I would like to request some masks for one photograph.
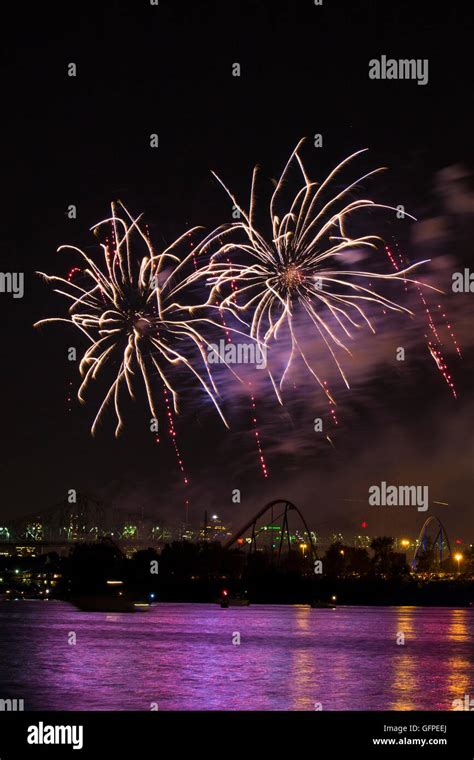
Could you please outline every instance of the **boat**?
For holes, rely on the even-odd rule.
[[[80,611],[103,612],[111,613],[114,612],[136,612],[136,607],[134,601],[123,595],[97,594],[99,595],[81,595],[70,600]]]
[[[234,596],[230,596],[228,592],[224,591],[221,598],[220,603],[221,608],[236,607],[245,607],[250,605],[249,599],[243,596],[239,595]]]
[[[325,602],[318,600],[316,601],[312,601],[310,604],[311,608],[318,609],[336,609],[336,604],[333,602]]]
[[[226,600],[221,600],[220,605],[222,608],[235,607],[242,607],[251,605],[249,599],[224,599]]]
[[[151,608],[151,604],[147,602],[134,602],[133,604],[136,612],[145,612]]]
[[[108,579],[103,586],[95,589],[95,593],[87,592],[73,596],[69,599],[77,608],[83,611],[115,613],[118,612],[142,612],[148,610],[151,604],[142,597],[132,595],[124,586],[124,581],[119,579]],[[154,594],[150,594],[150,598],[154,599]]]

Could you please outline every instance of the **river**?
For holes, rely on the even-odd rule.
[[[314,609],[304,606],[256,606],[224,609],[212,604],[162,604],[140,614],[83,613],[66,603],[52,601],[0,602],[0,698],[24,699],[25,710],[453,710],[453,701],[474,694],[474,648],[473,637],[474,609],[395,607],[341,607],[337,609]]]

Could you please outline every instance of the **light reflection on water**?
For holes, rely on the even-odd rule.
[[[255,606],[223,610],[217,605],[160,604],[143,614],[113,614],[80,612],[68,604],[56,602],[13,602],[0,604],[0,698],[24,698],[26,710],[150,710],[151,703],[157,703],[160,710],[313,710],[319,701],[325,710],[452,710],[452,700],[474,695],[474,650],[472,632],[474,609],[394,607],[341,607],[335,610],[293,606]],[[70,632],[76,633],[76,646],[67,643]],[[231,644],[236,632],[240,634],[241,646]],[[405,635],[405,645],[397,645],[397,634]]]

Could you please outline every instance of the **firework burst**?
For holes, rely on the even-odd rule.
[[[155,254],[148,235],[140,224],[141,215],[134,219],[121,203],[121,214],[117,215],[117,206],[113,202],[111,216],[91,228],[97,236],[104,227],[109,235],[102,244],[102,265],[96,263],[93,258],[74,246],[61,246],[58,250],[70,249],[79,254],[83,261],[79,285],[71,279],[38,273],[56,286],[55,291],[71,300],[68,317],[54,317],[41,320],[34,326],[55,322],[68,322],[87,337],[89,344],[81,358],[79,368],[82,379],[78,393],[79,401],[84,402],[87,388],[109,368],[113,368],[114,378],[104,397],[90,429],[93,435],[108,406],[113,405],[117,422],[115,433],[117,437],[124,426],[120,403],[124,393],[134,399],[134,387],[137,376],[143,383],[150,412],[157,420],[155,392],[156,378],[160,379],[164,387],[171,395],[174,411],[178,413],[178,394],[174,386],[174,369],[184,368],[191,374],[212,401],[223,421],[227,425],[218,401],[218,393],[211,374],[205,349],[207,344],[202,331],[207,326],[222,327],[219,323],[205,317],[193,316],[200,306],[183,306],[176,301],[186,282],[179,276],[190,258],[196,256],[196,251],[181,259],[175,252],[182,240],[199,227],[186,232],[160,254]],[[137,256],[133,250],[136,239],[141,240],[145,256]]]
[[[375,305],[381,309],[412,314],[410,310],[373,289],[372,281],[418,282],[407,278],[408,273],[424,262],[418,262],[396,272],[387,274],[347,269],[339,263],[352,253],[361,249],[377,249],[382,239],[377,235],[351,236],[347,229],[349,218],[365,210],[386,209],[393,211],[398,209],[363,198],[351,199],[358,184],[384,169],[379,168],[362,175],[339,190],[331,192],[335,175],[363,151],[359,151],[344,159],[321,184],[310,181],[298,152],[303,141],[299,141],[276,184],[270,203],[271,236],[265,237],[257,228],[255,221],[257,166],[253,171],[249,208],[246,212],[219,177],[214,175],[230,197],[241,218],[236,222],[216,231],[209,244],[219,241],[219,246],[198,275],[206,277],[211,289],[208,304],[217,303],[240,318],[249,314],[250,337],[266,346],[276,340],[284,326],[288,330],[291,346],[284,370],[278,384],[270,374],[276,394],[281,403],[280,392],[293,359],[298,355],[326,394],[332,400],[326,384],[321,380],[307,357],[297,336],[294,316],[303,313],[316,330],[332,356],[347,387],[349,383],[336,353],[338,349],[351,353],[345,342],[352,334],[351,330],[365,325],[375,333],[368,307]],[[282,195],[286,189],[289,171],[295,166],[302,177],[302,183],[283,214],[278,211]],[[238,232],[243,240],[234,240]]]

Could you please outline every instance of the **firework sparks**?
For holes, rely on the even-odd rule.
[[[258,428],[256,406],[256,398],[253,392],[250,390],[250,394],[249,398],[251,406],[251,416],[252,426],[258,454],[258,459],[262,473],[264,478],[268,478],[268,470],[263,451],[259,429]],[[226,342],[232,343],[232,338],[231,333],[226,322],[223,309],[219,309],[219,317],[222,323],[226,336]],[[251,390],[252,386],[250,381],[248,385]]]
[[[417,282],[417,290],[427,321],[428,326],[435,342],[434,344],[425,332],[428,350],[445,382],[449,387],[454,398],[457,399],[457,392],[445,358],[441,349],[442,343],[438,328],[435,322],[431,308],[419,284]],[[442,316],[451,339],[459,357],[462,358],[461,350],[456,338],[453,328],[444,310],[442,308],[440,303],[437,306],[438,311]],[[395,270],[399,271],[399,266],[390,247],[387,245],[385,248],[387,255]],[[397,243],[394,244],[397,249],[398,256],[401,266],[406,265],[407,261],[406,257],[400,251]]]
[[[82,250],[73,246],[61,246],[59,250],[69,249],[78,253],[83,259],[81,286],[68,278],[39,274],[58,286],[54,290],[72,301],[68,318],[54,317],[41,320],[34,326],[55,322],[68,322],[87,337],[89,344],[81,359],[79,367],[82,380],[77,396],[83,403],[88,386],[108,368],[113,367],[114,378],[104,397],[90,429],[93,435],[107,408],[113,405],[117,422],[115,433],[117,437],[124,426],[120,402],[124,392],[134,399],[134,382],[137,375],[142,381],[151,415],[157,420],[154,390],[154,377],[160,379],[176,413],[178,409],[178,394],[173,384],[173,370],[179,366],[189,371],[212,401],[223,421],[228,425],[218,402],[218,394],[210,370],[205,349],[207,344],[202,332],[206,324],[219,328],[220,324],[206,317],[193,317],[194,312],[201,306],[182,306],[175,300],[185,284],[178,276],[189,259],[196,255],[195,250],[181,260],[174,251],[183,239],[198,228],[186,232],[159,255],[155,255],[148,236],[140,226],[141,215],[134,219],[123,205],[119,204],[123,213],[118,217],[116,204],[112,204],[112,215],[92,228],[96,235],[104,225],[112,229],[112,245],[107,241],[101,244],[103,258],[101,266]],[[132,246],[137,236],[145,247],[145,256],[134,256]],[[171,403],[165,411],[170,417]]]
[[[240,318],[250,313],[250,336],[265,346],[278,339],[279,332],[286,326],[291,343],[287,362],[278,385],[269,372],[276,393],[281,403],[280,392],[294,358],[299,355],[332,404],[333,399],[325,382],[321,380],[306,355],[296,333],[295,314],[303,313],[316,330],[332,357],[347,387],[349,383],[336,353],[340,349],[351,354],[344,341],[352,337],[351,328],[361,328],[360,320],[375,334],[375,330],[368,313],[368,307],[375,304],[385,311],[403,312],[412,315],[410,310],[374,290],[370,280],[383,282],[394,281],[421,283],[407,278],[407,274],[425,261],[415,263],[388,274],[339,268],[340,259],[362,248],[377,249],[381,239],[378,235],[351,236],[347,230],[348,218],[358,212],[377,209],[397,209],[366,199],[349,200],[349,196],[360,183],[383,169],[371,170],[335,193],[330,192],[334,176],[364,150],[356,152],[340,163],[320,185],[309,180],[298,152],[301,140],[283,170],[270,201],[271,238],[264,238],[255,225],[257,166],[254,170],[251,185],[249,212],[244,210],[224,183],[215,175],[240,213],[242,220],[228,225],[224,233],[220,227],[210,242],[219,241],[219,247],[199,273],[206,276],[211,289],[208,304],[214,303],[220,297],[220,307],[227,309]],[[284,214],[278,214],[277,210],[291,166],[296,166],[303,178],[303,183]],[[229,256],[236,253],[246,259],[245,264],[235,260],[229,263]],[[239,231],[243,236],[243,242],[236,242],[233,238]],[[222,235],[232,235],[230,242],[222,242]]]

